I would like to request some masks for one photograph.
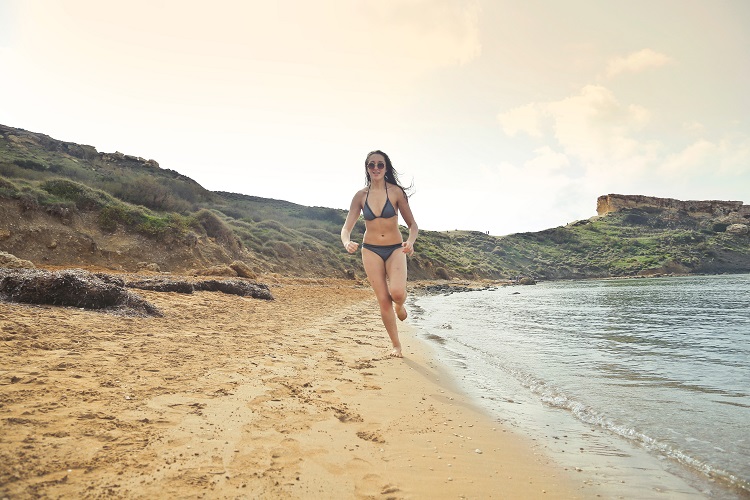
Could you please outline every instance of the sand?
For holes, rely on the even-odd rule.
[[[573,473],[545,456],[542,447],[492,420],[457,390],[408,321],[401,325],[404,359],[388,358],[389,340],[380,322],[373,291],[352,281],[286,280],[269,284],[276,301],[265,301],[213,292],[185,294],[136,291],[163,311],[163,318],[130,318],[71,308],[0,303],[0,498],[583,498],[596,496],[589,490],[582,490]]]

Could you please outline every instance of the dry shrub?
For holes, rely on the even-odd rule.
[[[296,253],[294,249],[291,245],[287,243],[282,241],[278,241],[273,244],[273,248],[278,256],[282,258],[289,258],[293,257]]]

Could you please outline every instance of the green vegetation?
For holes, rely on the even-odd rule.
[[[207,191],[194,181],[171,170],[160,169],[153,162],[120,154],[100,154],[92,147],[57,141],[43,135],[0,126],[0,200],[16,200],[22,210],[40,210],[65,220],[79,214],[93,214],[102,231],[135,233],[165,244],[176,239],[194,244],[206,238],[225,249],[229,255],[245,255],[268,269],[286,273],[338,275],[362,272],[358,258],[343,251],[338,236],[347,212],[327,207],[309,207],[283,201],[232,193]],[[648,208],[622,211],[542,231],[497,237],[474,231],[420,232],[416,256],[410,261],[410,275],[415,278],[456,277],[504,279],[527,275],[539,279],[560,279],[630,275],[663,272],[750,272],[750,236],[725,234],[728,224],[712,219],[702,220],[679,213]],[[361,241],[365,226],[361,218],[353,232],[353,239]]]

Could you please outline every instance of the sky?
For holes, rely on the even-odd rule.
[[[379,149],[388,153],[404,184],[412,186],[410,205],[421,230],[474,230],[500,235],[551,228],[596,215],[596,198],[609,193],[634,194],[689,200],[737,200],[750,203],[750,4],[747,0],[413,0],[215,0],[207,3],[190,0],[0,0],[0,123],[95,147],[101,152],[118,152],[150,159],[193,179],[208,189],[286,200],[304,205],[347,209],[355,192],[364,186],[364,163],[368,151]]]

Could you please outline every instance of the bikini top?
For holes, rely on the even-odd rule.
[[[377,218],[391,218],[397,215],[396,209],[390,201],[387,194],[387,181],[386,184],[386,201],[380,215],[375,215],[368,203],[369,193],[369,188],[368,190],[365,202],[363,208],[363,215],[365,220],[369,221],[373,220]]]

